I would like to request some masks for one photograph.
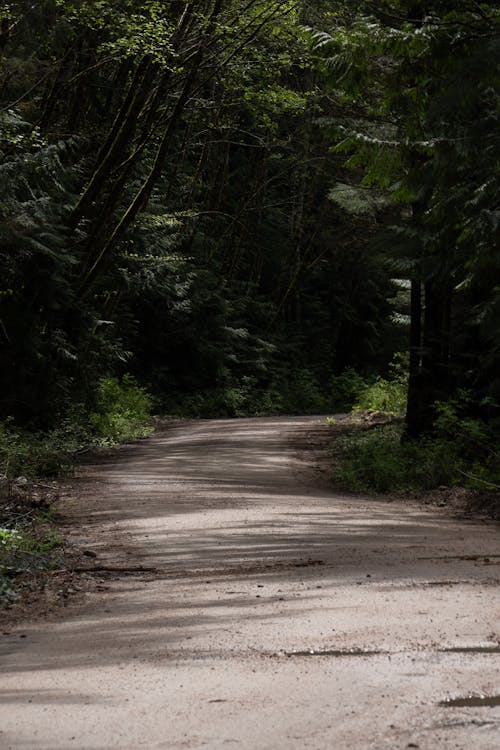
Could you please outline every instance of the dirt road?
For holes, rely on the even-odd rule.
[[[180,424],[138,446],[128,447],[85,469],[79,497],[65,503],[70,534],[98,557],[87,557],[90,566],[128,568],[120,575],[101,572],[99,587],[80,605],[68,608],[56,621],[24,626],[1,639],[0,747],[6,750],[107,750],[224,748],[290,750],[381,750],[409,748],[424,750],[498,750],[500,746],[500,533],[497,526],[457,520],[443,510],[334,495],[306,473],[290,442],[315,425],[314,418],[214,421]]]

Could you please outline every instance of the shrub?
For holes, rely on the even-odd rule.
[[[153,431],[146,423],[152,408],[152,399],[145,389],[139,386],[135,379],[129,375],[124,375],[121,379],[108,377],[102,380],[99,386],[97,401],[95,409],[90,416],[90,423],[96,435],[106,444],[123,442],[147,436]]]
[[[329,406],[328,400],[315,375],[309,370],[305,368],[300,368],[292,371],[289,377],[285,378],[279,384],[283,394],[283,404],[285,412],[293,414],[320,413],[328,410]]]
[[[331,397],[333,402],[334,408],[342,411],[351,409],[358,400],[363,392],[367,387],[367,380],[352,368],[348,368],[342,374],[331,377],[330,382]]]
[[[266,388],[263,388],[253,394],[251,402],[251,414],[257,416],[277,415],[286,413],[285,402],[283,393],[278,384],[272,384]]]
[[[498,447],[500,443],[500,406],[488,398],[475,403],[469,391],[460,390],[454,397],[445,402],[439,402],[435,404],[437,415],[435,426],[436,436],[442,441],[459,443],[466,466],[461,472],[467,486],[480,489],[500,489],[500,455]]]
[[[462,478],[460,473],[464,464],[456,445],[446,440],[437,440],[401,441],[403,427],[397,425],[386,425],[361,432],[339,440],[337,445],[333,476],[335,482],[346,489],[380,492],[431,489],[444,485],[456,485],[461,483]]]
[[[374,382],[364,388],[359,396],[354,408],[357,410],[371,410],[378,411],[396,416],[400,416],[404,414],[406,409],[407,395],[407,386],[406,382],[395,380],[388,380],[381,377],[377,377]]]
[[[84,423],[80,411],[75,409],[68,416],[59,426],[47,433],[34,433],[17,431],[11,422],[0,424],[0,477],[3,481],[8,483],[19,477],[27,478],[60,476],[66,474],[71,470],[73,463],[73,453],[92,442],[92,437],[89,425]]]
[[[386,425],[355,433],[338,441],[333,474],[334,480],[345,488],[381,492],[393,490],[426,490],[442,486],[463,486],[474,489],[499,491],[500,487],[500,455],[498,448],[500,441],[500,406],[487,398],[477,403],[469,392],[460,390],[448,401],[435,403],[437,416],[432,434],[415,440],[402,440],[404,426]],[[400,406],[404,377],[396,375],[389,385],[394,384],[394,393],[387,386],[388,381],[376,380],[369,393],[377,395],[377,387],[387,399],[386,405]],[[374,409],[375,399],[369,402]]]
[[[9,481],[22,473],[22,470],[29,460],[30,454],[29,446],[26,440],[23,439],[20,434],[15,431],[10,423],[0,423],[0,476],[2,480]]]
[[[99,386],[95,409],[89,416],[82,405],[74,405],[57,427],[46,433],[34,433],[16,430],[11,420],[0,424],[0,480],[8,484],[17,478],[55,477],[67,474],[72,470],[75,452],[94,444],[113,444],[149,435],[152,431],[147,422],[151,409],[151,397],[131,376],[125,375],[121,380],[114,378],[104,378]]]
[[[390,378],[377,377],[370,383],[366,384],[359,392],[355,405],[355,410],[371,410],[378,411],[396,416],[402,416],[406,410],[408,386],[408,364],[406,355],[400,353],[395,355],[390,366]]]
[[[331,401],[321,387],[317,378],[308,369],[298,369],[290,375],[277,376],[267,383],[261,383],[255,376],[228,377],[226,383],[220,387],[198,392],[190,396],[180,395],[176,398],[172,393],[165,405],[169,412],[181,415],[206,418],[219,416],[236,417],[290,414],[319,413],[330,409]]]

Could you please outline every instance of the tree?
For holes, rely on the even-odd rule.
[[[495,3],[442,2],[385,2],[375,9],[371,4],[357,3],[356,16],[342,20],[330,33],[315,33],[316,46],[323,58],[323,69],[344,105],[344,116],[337,131],[342,135],[337,149],[351,153],[349,164],[364,171],[362,186],[382,188],[402,207],[400,220],[393,233],[393,250],[398,270],[412,281],[410,381],[406,433],[413,438],[433,428],[434,404],[458,388],[473,390],[476,402],[500,398],[499,381],[493,370],[498,366],[498,339],[494,331],[498,324],[498,167],[498,66],[491,63],[498,58],[500,39],[500,13]]]
[[[289,372],[302,373],[315,392],[326,389],[332,372],[350,365],[374,369],[391,355],[393,326],[390,321],[392,286],[366,242],[377,226],[374,213],[353,220],[329,197],[330,175],[341,169],[341,157],[331,153],[328,135],[318,122],[337,110],[316,71],[304,25],[331,17],[330,3],[286,0],[206,0],[198,2],[44,0],[41,4],[20,0],[2,5],[0,179],[8,196],[0,212],[1,334],[0,415],[43,429],[62,417],[75,401],[90,409],[99,378],[128,370],[153,387],[161,404],[200,390],[235,390],[251,381],[257,389],[287,387]]]

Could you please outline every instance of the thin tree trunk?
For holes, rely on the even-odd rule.
[[[119,111],[96,160],[97,167],[75,208],[71,220],[71,227],[75,228],[79,220],[83,218],[107,181],[112,170],[123,158],[123,153],[126,146],[134,136],[138,117],[146,96],[146,86],[150,79],[152,63],[147,55],[141,61],[137,68],[133,79]]]
[[[421,388],[422,332],[422,286],[420,280],[415,279],[411,281],[410,319],[410,351],[408,397],[405,430],[405,437],[412,438],[420,434],[421,430]]]
[[[109,251],[122,237],[148,202],[149,198],[163,167],[172,139],[176,127],[181,117],[192,90],[195,80],[204,57],[205,48],[210,35],[213,31],[218,17],[222,9],[224,0],[215,0],[213,8],[204,30],[197,50],[193,57],[181,91],[166,126],[151,169],[148,176],[124,213],[117,223],[109,236],[97,252],[95,259],[85,276],[79,291],[79,299],[84,298],[90,289]]]

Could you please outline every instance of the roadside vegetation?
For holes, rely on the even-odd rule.
[[[10,518],[9,527],[0,527],[0,606],[7,606],[18,602],[27,591],[32,591],[37,587],[43,588],[45,582],[43,576],[45,572],[64,566],[60,551],[62,544],[62,539],[52,526],[48,518],[41,514],[33,514],[26,512],[21,516]]]
[[[65,566],[62,551],[63,539],[57,530],[57,514],[52,506],[58,495],[58,480],[71,477],[77,456],[93,448],[106,447],[148,436],[153,431],[149,423],[152,399],[130,375],[120,378],[105,378],[99,384],[93,409],[89,414],[82,406],[75,407],[62,423],[46,432],[17,431],[11,421],[0,425],[0,606],[8,606],[20,600],[24,594],[46,585],[46,572]]]
[[[358,375],[351,379],[358,390],[343,434],[334,442],[332,479],[336,485],[347,490],[381,493],[403,492],[410,493],[449,488],[464,488],[484,493],[491,500],[485,505],[492,505],[495,514],[500,514],[500,451],[500,407],[496,407],[498,418],[486,420],[471,415],[471,394],[464,391],[457,393],[455,398],[435,404],[436,417],[431,431],[417,440],[408,435],[405,422],[407,390],[407,377],[399,361],[391,379],[377,378],[371,383],[360,386]],[[485,402],[484,409],[490,413],[493,405]],[[475,403],[472,412],[477,413]]]

